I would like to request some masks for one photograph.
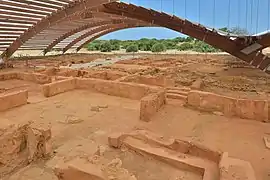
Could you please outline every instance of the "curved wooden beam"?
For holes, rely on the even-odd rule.
[[[68,49],[72,48],[75,44],[88,37],[99,32],[109,29],[114,28],[121,27],[125,24],[135,26],[138,22],[136,20],[128,19],[122,19],[120,23],[118,22],[111,22],[102,26],[100,26],[85,33],[75,39],[71,42],[65,47],[63,49],[63,53],[65,53]],[[145,26],[151,26],[147,23],[145,23]]]
[[[50,44],[45,48],[44,53],[45,54],[52,50],[54,46],[55,46],[62,41],[67,38],[77,33],[90,28],[105,25],[110,23],[114,24],[119,23],[123,23],[125,21],[122,17],[118,17],[118,19],[106,19],[95,22],[92,22],[84,25],[77,28],[73,29],[70,31],[62,35],[56,39]],[[93,19],[89,19],[90,22]]]
[[[120,26],[112,25],[112,27],[108,29],[104,29],[103,31],[100,31],[92,36],[78,47],[77,46],[76,51],[78,51],[84,47],[85,45],[102,36],[110,33],[113,32],[124,29],[139,27],[144,27],[148,25],[145,24],[136,23],[134,24],[123,24]]]
[[[104,3],[108,3],[108,1],[108,0],[80,0],[78,1],[71,1],[66,7],[61,9],[41,20],[35,25],[31,27],[26,31],[9,46],[3,54],[1,54],[1,57],[9,57],[24,43],[31,38],[45,29],[46,29],[52,26],[61,20],[69,20],[70,15],[74,15],[73,20],[76,19],[81,19],[80,15],[74,13],[77,13],[85,10],[85,9],[93,7],[98,6]],[[111,1],[115,1],[113,0],[109,0],[109,3]]]
[[[62,41],[67,38],[79,32],[92,27],[99,26],[112,22],[109,20],[103,20],[105,21],[100,21],[87,24],[84,25],[70,31],[62,35],[56,39],[44,49],[44,55],[52,50],[54,46],[55,46]]]
[[[101,10],[104,12],[133,18],[147,22],[158,25],[158,26],[165,27],[190,36],[205,42],[213,46],[231,54],[264,71],[270,72],[268,71],[270,64],[270,57],[266,56],[259,51],[253,51],[249,54],[243,51],[247,47],[241,42],[235,41],[229,37],[224,36],[215,31],[202,26],[198,24],[195,24],[189,21],[181,19],[175,16],[171,16],[162,12],[155,11],[153,10],[140,7],[130,4],[115,2],[104,4],[104,8]]]

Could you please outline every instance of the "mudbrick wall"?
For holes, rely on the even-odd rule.
[[[51,82],[53,83],[43,85],[43,93],[45,97],[49,97],[65,92],[72,90],[74,90],[76,87],[76,80],[72,78],[71,79],[67,79],[58,81],[56,82]]]
[[[144,121],[150,121],[152,116],[158,112],[162,107],[163,106],[166,104],[166,100],[165,91],[158,91],[160,92],[150,94],[142,98],[140,104],[140,119]]]
[[[209,111],[213,112],[215,111],[222,112],[225,116],[229,117],[233,117],[234,116],[246,119],[250,119],[265,122],[270,122],[269,111],[269,102],[266,100],[260,100],[240,99],[234,98],[216,94],[207,92],[197,91],[190,91],[188,95],[188,99],[187,103],[188,105],[201,110]]]
[[[16,170],[25,166],[31,162],[41,158],[45,158],[50,156],[51,150],[51,131],[49,126],[45,126],[35,125],[28,123],[19,125],[17,124],[13,124],[7,120],[1,120],[1,125],[0,130],[1,134],[0,139],[0,162],[1,166],[0,171],[0,180],[4,176]]]
[[[139,75],[130,75],[132,76],[122,77],[124,78],[119,81],[124,82],[135,82],[135,83],[151,85],[165,87],[171,86],[173,87],[175,83],[172,79],[169,79],[164,76],[153,76],[149,75],[145,76]]]
[[[56,76],[75,77],[79,77],[90,78],[94,78],[108,80],[115,80],[122,77],[127,75],[127,73],[117,71],[109,70],[81,70],[67,69],[49,68],[48,69],[40,71],[40,73],[45,74],[51,76]]]
[[[51,77],[50,77],[46,75],[35,73],[15,73],[17,74],[17,78],[16,79],[22,80],[29,81],[39,84],[44,84],[52,82],[52,81]]]
[[[21,91],[9,93],[0,95],[0,111],[4,111],[12,108],[27,104],[28,95],[28,91],[24,90],[26,91]]]
[[[103,80],[86,78],[77,78],[76,81],[76,88],[81,89],[87,89],[110,95],[122,97],[136,100],[140,100],[143,97],[153,92],[157,92],[160,88],[140,84],[128,83],[112,81]]]
[[[0,81],[16,79],[21,80],[30,81],[39,84],[44,84],[52,82],[52,81],[51,77],[48,76],[43,74],[33,73],[14,72],[10,73],[4,73],[0,74]]]

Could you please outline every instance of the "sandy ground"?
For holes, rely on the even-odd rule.
[[[75,91],[69,92],[47,99],[41,102],[24,106],[0,113],[1,118],[6,118],[14,122],[18,123],[30,120],[45,123],[50,123],[52,127],[53,140],[54,148],[57,154],[58,149],[75,140],[79,145],[81,140],[91,143],[100,144],[107,147],[107,136],[114,132],[127,132],[133,129],[141,128],[150,130],[164,136],[190,140],[190,141],[202,143],[208,147],[218,150],[227,151],[233,157],[249,161],[255,169],[257,179],[261,180],[265,180],[269,179],[270,173],[269,169],[270,155],[269,150],[265,148],[263,141],[263,137],[270,132],[270,125],[246,120],[235,119],[231,119],[215,115],[202,113],[185,108],[180,105],[169,104],[153,118],[152,122],[146,123],[139,121],[139,101],[130,100],[87,91]],[[139,180],[148,179],[146,180],[162,179],[169,176],[167,176],[168,169],[177,174],[177,172],[166,166],[159,168],[158,164],[141,158],[113,151],[106,156],[111,159],[118,157],[122,158],[125,168],[136,173]],[[54,177],[50,171],[46,162],[40,162],[22,170],[15,174],[12,179],[20,175],[21,180],[35,179],[44,180],[50,177]],[[91,111],[91,106],[108,105],[108,107],[99,112],[95,112]],[[183,172],[178,172],[179,176],[190,177],[185,179],[195,180],[199,179]],[[145,163],[149,167],[148,171],[142,170],[142,163],[145,168]],[[132,163],[134,159],[138,162],[136,166]],[[75,119],[78,123],[71,122]],[[158,170],[159,173],[153,173]]]
[[[6,178],[12,180],[57,180],[51,169],[55,164],[55,157],[67,159],[77,157],[87,157],[91,155],[97,146],[102,145],[108,150],[105,154],[107,159],[121,158],[124,167],[136,176],[138,180],[198,180],[202,178],[176,169],[160,162],[131,153],[108,148],[107,136],[115,132],[128,132],[134,129],[147,129],[163,136],[189,140],[193,142],[197,142],[215,150],[228,151],[230,156],[248,161],[252,164],[258,180],[269,180],[270,176],[270,151],[264,146],[263,137],[270,134],[270,124],[262,123],[243,119],[231,118],[200,112],[183,107],[181,102],[170,100],[164,108],[154,116],[151,122],[146,123],[139,120],[139,101],[117,97],[81,90],[72,91],[48,98],[44,98],[41,94],[41,86],[24,81],[14,80],[0,81],[0,90],[7,88],[12,90],[30,89],[29,98],[30,104],[0,113],[0,117],[15,123],[20,123],[30,121],[41,123],[50,124],[52,128],[54,157],[46,161],[40,161],[22,169]],[[188,85],[200,78],[205,81],[204,90],[244,97],[255,98],[268,98],[270,90],[270,77],[263,72],[247,67],[231,58],[215,58],[197,56],[186,58],[182,56],[178,57],[172,56],[158,56],[146,57],[117,63],[118,71],[124,71],[130,74],[136,74],[138,69],[144,75],[152,75],[156,76],[161,74],[176,80],[178,86]],[[101,56],[82,55],[72,55],[33,59],[30,63],[36,65],[58,66],[59,62],[63,64],[86,62],[91,62]],[[24,61],[15,61],[15,66],[22,71],[35,71],[24,67]],[[92,107],[105,106],[98,112],[92,110]],[[114,69],[110,65],[107,70]],[[102,70],[103,66],[96,69]]]

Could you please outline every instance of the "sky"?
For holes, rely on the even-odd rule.
[[[229,27],[229,28],[238,27],[245,29],[247,29],[250,34],[254,34],[269,30],[270,30],[270,0],[122,0],[122,2],[132,3],[134,4],[160,11],[190,20],[212,28],[216,28]],[[133,40],[143,38],[155,38],[159,39],[172,38],[180,36],[183,36],[183,34],[164,28],[156,28],[152,27],[150,28],[144,27],[146,28],[134,28],[117,31],[106,35],[99,39],[110,39]]]

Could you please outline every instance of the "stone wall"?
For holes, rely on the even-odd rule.
[[[140,110],[140,119],[144,121],[150,121],[152,116],[158,112],[161,108],[161,107],[165,105],[166,101],[165,91],[160,91],[156,93],[152,93],[146,96],[141,99]]]
[[[13,72],[9,73],[1,73],[0,76],[0,81],[11,80],[12,79],[16,79],[17,77],[17,73]]]
[[[62,93],[72,90],[76,88],[76,80],[72,78],[73,79],[68,79],[55,82],[48,84],[43,85],[43,93],[45,97],[49,97]]]
[[[0,95],[0,111],[4,111],[12,108],[27,104],[28,95],[28,91],[25,90],[25,91],[12,92],[10,93]]]
[[[23,73],[19,72],[21,73],[17,73],[17,78],[15,78],[21,80],[30,81],[38,84],[42,84],[51,83],[52,81],[51,77],[43,74],[33,73]]]
[[[145,76],[139,75],[131,75],[133,76],[128,76],[120,80],[123,82],[132,82],[142,84],[152,85],[157,86],[166,87],[170,86],[173,87],[175,83],[174,80],[166,78],[165,76],[153,76],[149,75]]]
[[[76,88],[81,89],[87,89],[98,92],[103,93],[110,95],[121,97],[138,100],[152,92],[156,92],[161,89],[159,88],[145,85],[129,83],[120,82],[104,80],[97,79],[83,78],[77,78],[76,81]]]
[[[51,77],[43,74],[36,73],[32,73],[16,72],[12,72],[8,73],[1,73],[0,76],[0,81],[16,79],[21,80],[30,81],[39,84],[44,84],[52,82],[52,81]]]
[[[94,78],[106,80],[115,80],[122,77],[127,75],[127,73],[116,71],[97,70],[83,70],[65,69],[58,69],[54,71],[54,72],[54,75],[58,76],[73,77],[93,78]],[[53,73],[49,73],[52,75]]]
[[[2,179],[5,175],[9,174],[14,171],[27,165],[31,162],[41,158],[45,158],[51,156],[51,132],[50,127],[41,126],[33,125],[29,123],[21,124],[14,124],[9,121],[5,119],[1,119],[0,126],[1,135],[0,138],[0,162],[1,166],[0,171],[0,179]]]
[[[246,119],[250,119],[264,122],[268,122],[269,120],[269,114],[268,110],[269,106],[268,107],[269,103],[267,100],[259,100],[239,99],[225,96],[207,92],[197,91],[190,91],[188,95],[188,105],[196,108],[202,110],[213,112],[218,111],[218,112],[222,112],[225,116],[229,117],[233,117],[233,116],[242,118]]]

